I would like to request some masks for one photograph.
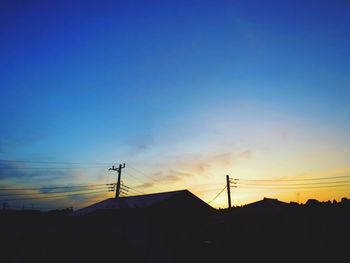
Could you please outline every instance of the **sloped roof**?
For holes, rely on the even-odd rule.
[[[84,208],[80,209],[75,212],[76,215],[82,215],[87,214],[93,212],[97,210],[122,209],[128,209],[147,208],[151,207],[162,202],[163,201],[175,196],[180,195],[186,194],[190,194],[197,198],[196,196],[191,193],[187,190],[180,190],[176,191],[158,193],[142,195],[126,197],[112,198],[107,199]]]
[[[245,205],[245,207],[258,208],[275,208],[284,207],[288,206],[288,203],[283,202],[278,200],[278,199],[267,198],[265,197],[264,199],[259,201],[255,202]]]

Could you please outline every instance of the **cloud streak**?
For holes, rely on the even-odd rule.
[[[252,159],[254,155],[252,150],[243,150],[245,151],[233,152],[227,152],[216,154],[195,154],[176,156],[167,162],[164,160],[163,167],[152,172],[151,175],[152,182],[147,182],[137,186],[141,188],[151,188],[158,185],[165,185],[169,186],[180,183],[183,181],[189,181],[196,178],[202,178],[209,179],[214,174],[217,169],[227,169],[232,166],[241,161]]]

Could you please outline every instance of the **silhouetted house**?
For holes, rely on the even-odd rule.
[[[292,201],[288,204],[292,207],[300,207],[300,204],[297,202]]]
[[[259,201],[248,204],[243,207],[249,210],[262,211],[266,212],[270,211],[277,210],[285,208],[289,206],[289,204],[278,200],[279,199],[264,198],[264,199]]]
[[[107,199],[89,206],[76,211],[74,215],[85,215],[93,213],[112,211],[116,211],[120,213],[129,213],[136,210],[141,211],[149,211],[165,213],[205,213],[211,213],[214,209],[199,198],[187,190],[178,190],[180,191],[175,191],[151,194],[142,195],[126,197],[112,198]]]
[[[321,207],[322,205],[322,203],[315,199],[308,199],[306,203],[305,204],[306,207],[317,208],[317,207]]]
[[[84,219],[91,222],[101,222],[101,218],[108,225],[114,226],[105,230],[109,235],[120,238],[121,242],[130,244],[138,249],[152,258],[156,258],[155,262],[167,262],[171,253],[176,253],[174,244],[181,245],[187,239],[187,235],[199,229],[199,225],[206,222],[207,220],[216,210],[187,190],[176,191],[143,195],[126,197],[110,198],[81,209],[76,211],[74,215],[86,215]],[[175,251],[168,251],[168,247],[174,247]],[[201,233],[193,234],[193,236],[199,237]],[[91,224],[95,227],[100,223]]]
[[[341,203],[344,204],[345,204],[349,205],[350,203],[350,199],[346,198],[347,197],[343,197],[342,199],[341,197]]]

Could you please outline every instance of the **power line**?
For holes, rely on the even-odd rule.
[[[128,189],[134,192],[134,193],[141,194],[147,194],[141,191],[136,190],[132,188]]]
[[[135,180],[141,183],[142,184],[148,183],[145,181],[141,180],[136,176],[131,173],[129,172],[131,171],[125,171],[126,174],[131,177]]]
[[[0,194],[0,196],[23,196],[40,195],[48,195],[60,193],[68,193],[83,192],[87,190],[97,190],[101,189],[110,190],[110,188],[104,187],[98,187],[96,188],[90,189],[78,190],[60,191],[42,193],[14,193],[4,194]]]
[[[208,204],[212,203],[216,198],[220,196],[223,191],[228,187],[226,185],[213,199],[208,202]]]
[[[349,187],[350,185],[350,175],[342,175],[344,176],[322,177],[312,178],[290,179],[268,179],[264,180],[254,179],[243,179],[239,178],[234,180],[230,182],[235,184],[238,188],[245,189],[267,189],[274,190],[272,189],[279,190],[297,190],[301,189],[305,190],[334,188]],[[336,180],[339,179],[344,179],[344,178],[348,180]],[[290,182],[297,182],[295,183],[288,183]]]
[[[277,189],[275,190],[284,189],[297,189],[295,190],[302,189],[319,189],[326,188],[343,187],[349,187],[350,185],[350,184],[344,184],[340,185],[316,186],[315,187],[311,186],[307,186],[303,187],[304,186],[296,187],[290,187],[284,186],[280,187],[266,186],[260,185],[262,186],[238,186],[238,188],[253,189]]]
[[[202,188],[202,190],[198,190],[190,188],[187,188],[190,190],[197,193],[203,193],[216,191],[221,189],[221,186],[220,188],[216,187],[217,188],[207,188],[203,190]],[[222,187],[222,184],[221,185]]]
[[[322,192],[328,192],[331,190],[328,188],[310,189],[296,188],[284,189],[276,188],[272,189],[258,188],[237,188],[237,193],[239,189],[240,190],[240,194],[242,194],[246,196],[260,194],[258,195],[265,194],[272,194],[272,192],[281,193],[285,193],[308,192],[317,191],[317,193]],[[331,191],[333,192],[344,191],[348,191],[349,188],[345,187],[341,188],[332,188]]]
[[[27,188],[0,188],[0,191],[12,191],[37,190],[47,190],[54,189],[71,188],[83,188],[90,187],[105,186],[112,185],[116,183],[111,183],[109,184],[97,184],[85,185],[67,186],[59,186],[45,187]]]
[[[344,181],[338,181],[322,182],[304,183],[287,183],[289,182],[283,183],[260,183],[250,183],[252,182],[244,183],[244,182],[242,183],[238,182],[238,185],[244,185],[251,186],[249,185],[256,186],[295,186],[320,185],[336,184],[345,183],[350,183],[349,179]]]
[[[193,189],[194,188],[202,187],[213,186],[220,186],[218,185],[222,186],[222,183],[208,183],[204,184],[199,184],[189,185],[188,187]]]
[[[123,190],[137,192],[135,193],[142,194],[146,194],[143,192],[138,190],[133,187],[129,186],[127,186],[124,184],[121,185],[121,186]]]
[[[153,183],[148,182],[144,180],[142,180],[136,176],[130,173],[130,171],[129,171],[125,172],[125,173],[133,178],[137,181],[141,183],[141,186],[136,186],[139,187],[140,187],[141,189],[142,185],[151,184],[151,187],[153,187],[161,191],[163,191],[165,190],[157,186]],[[157,183],[159,182],[153,179],[149,178],[151,180],[154,182],[158,182]]]
[[[158,181],[150,176],[139,170],[132,166],[130,166],[130,168],[142,175],[147,178],[153,181],[154,182],[158,183],[160,181]]]
[[[145,176],[146,177],[151,177],[138,169],[132,166],[129,166],[130,168],[139,173]],[[154,180],[151,178],[150,178],[150,179]]]
[[[0,170],[37,170],[60,170],[73,169],[71,170],[78,169],[103,169],[106,167],[100,166],[85,166],[67,167],[1,167],[0,165]]]
[[[89,192],[78,193],[62,195],[57,195],[41,197],[25,198],[6,199],[0,200],[0,202],[18,201],[25,200],[38,200],[45,199],[56,198],[60,198],[69,196],[84,195],[100,193],[106,193],[109,191],[87,191]]]
[[[233,180],[237,181],[241,181],[258,182],[282,182],[287,181],[285,182],[292,181],[307,181],[324,180],[336,179],[345,178],[349,178],[350,180],[350,175],[346,175],[342,176],[326,177],[310,178],[292,179],[271,179],[267,180],[253,179],[246,179],[238,178]]]
[[[22,160],[10,160],[0,159],[0,162],[15,163],[26,163],[45,164],[58,164],[77,165],[109,165],[114,162],[77,162],[68,162],[50,161],[40,161]]]

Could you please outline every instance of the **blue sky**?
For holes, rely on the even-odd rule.
[[[56,2],[32,1],[2,1],[0,5],[0,91],[0,159],[17,160],[72,162],[125,162],[133,165],[155,180],[165,189],[186,188],[192,183],[221,183],[226,172],[254,178],[329,174],[335,171],[348,171],[349,160],[350,74],[350,4],[346,1],[106,1],[60,1]],[[23,169],[4,178],[2,182],[10,185],[57,184],[102,181],[106,179],[106,171],[86,170],[78,172],[49,172],[44,179],[35,171],[29,173]],[[202,197],[207,198],[214,195],[214,191]],[[176,178],[177,186],[169,178]],[[156,191],[151,188],[144,191]]]

